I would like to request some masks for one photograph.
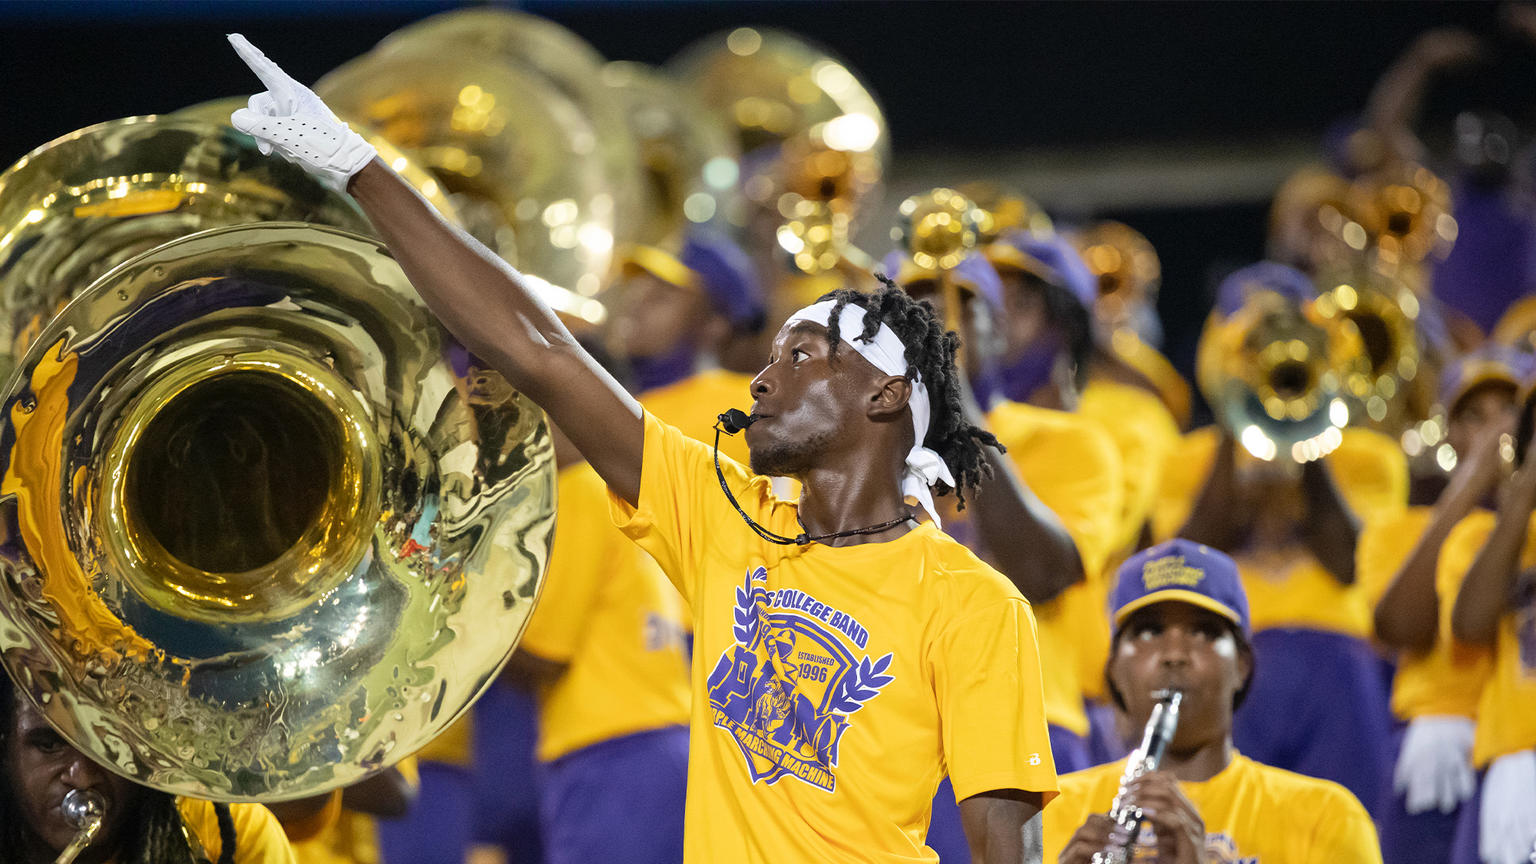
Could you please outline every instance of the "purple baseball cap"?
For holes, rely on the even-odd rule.
[[[1441,374],[1438,394],[1440,403],[1448,413],[1454,411],[1456,405],[1476,387],[1489,382],[1503,382],[1522,392],[1536,377],[1536,357],[1509,347],[1490,343],[1456,358],[1448,363]]]
[[[1224,553],[1186,539],[1176,538],[1141,551],[1124,562],[1118,570],[1110,598],[1112,628],[1117,634],[1131,613],[1159,602],[1182,602],[1216,613],[1232,623],[1245,640],[1251,638],[1248,605],[1236,563]]]
[[[1299,306],[1317,297],[1317,289],[1310,278],[1295,268],[1272,261],[1261,261],[1235,271],[1225,278],[1217,288],[1215,310],[1222,318],[1229,317],[1241,309],[1252,294],[1265,290],[1277,293]]]
[[[983,255],[976,253],[969,254],[953,267],[947,270],[922,268],[898,248],[888,253],[882,261],[882,271],[898,285],[903,288],[917,281],[947,279],[960,286],[968,289],[985,300],[994,312],[1000,314],[1002,310],[1002,282],[993,266]]]
[[[752,332],[760,330],[766,316],[766,300],[755,268],[749,256],[735,242],[725,235],[705,230],[696,230],[687,237],[680,252],[675,256],[659,247],[642,245],[629,246],[620,252],[620,261],[625,272],[644,271],[668,284],[702,292],[716,313],[726,318],[737,331]]]
[[[1099,293],[1097,281],[1077,250],[1063,235],[1015,229],[1007,232],[995,242],[987,247],[987,256],[996,267],[1013,267],[1036,276],[1048,283],[1067,290],[1085,309],[1093,309]]]

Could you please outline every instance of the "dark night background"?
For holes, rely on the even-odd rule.
[[[1432,144],[1444,141],[1457,109],[1492,106],[1516,118],[1527,134],[1536,127],[1536,48],[1503,33],[1494,3],[1261,3],[683,2],[584,2],[515,3],[565,25],[610,58],[661,63],[702,35],[746,24],[787,28],[828,47],[851,65],[880,99],[889,121],[895,157],[884,207],[890,211],[912,183],[965,182],[1007,165],[1013,173],[1055,180],[1027,192],[1070,217],[1116,217],[1142,230],[1158,248],[1165,267],[1161,301],[1171,356],[1187,372],[1214,278],[1261,255],[1268,196],[1282,173],[1317,154],[1327,127],[1360,111],[1379,75],[1417,35],[1434,26],[1461,25],[1490,40],[1490,60],[1433,86],[1420,133]],[[239,29],[300,80],[314,81],[408,22],[466,4],[439,2],[215,2],[72,2],[0,2],[0,163],[8,164],[29,150],[76,128],[122,116],[163,112],[213,98],[251,92],[255,84],[221,37]],[[1074,185],[1121,161],[1139,166],[1125,186],[1149,186],[1073,196]],[[1230,175],[1253,181],[1228,188],[1201,173],[1201,154],[1219,155]],[[1161,194],[1156,179],[1176,167],[1194,180],[1179,194]],[[935,164],[967,175],[929,178]]]

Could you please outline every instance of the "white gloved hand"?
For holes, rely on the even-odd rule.
[[[300,166],[334,190],[345,192],[348,181],[377,155],[375,149],[336,116],[313,91],[293,79],[240,34],[230,34],[228,38],[238,54],[266,87],[267,91],[251,96],[247,107],[236,110],[231,117],[233,127],[256,138],[262,154],[276,152],[285,159]]]
[[[1434,809],[1449,814],[1472,795],[1476,787],[1476,776],[1471,764],[1471,752],[1475,725],[1471,719],[1457,716],[1424,716],[1413,720],[1406,731],[1394,772],[1394,791],[1406,795],[1406,811],[1413,815]]]
[[[1482,860],[1488,864],[1527,864],[1536,846],[1536,750],[1527,750],[1499,757],[1491,764],[1484,779],[1481,799],[1479,853]]]

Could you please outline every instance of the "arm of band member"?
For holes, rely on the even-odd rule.
[[[448,224],[414,189],[377,158],[352,177],[349,190],[382,236],[429,308],[466,347],[530,396],[562,428],[609,486],[632,505],[638,500],[644,431],[639,404],[582,349],[554,312],[535,294],[520,274],[464,232]]]

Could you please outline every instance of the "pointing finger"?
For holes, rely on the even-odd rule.
[[[236,52],[278,102],[282,105],[290,97],[297,82],[266,56],[242,35],[237,33],[227,35],[228,40],[234,48]]]

